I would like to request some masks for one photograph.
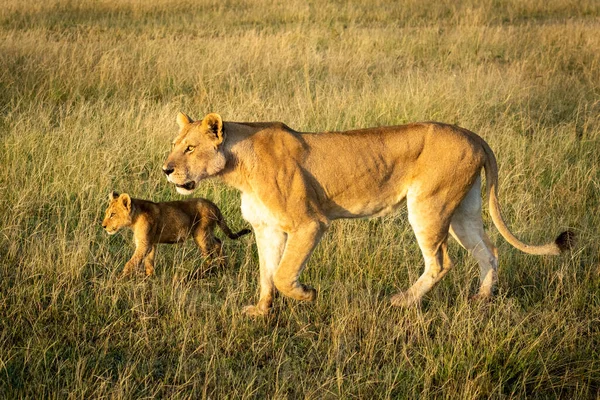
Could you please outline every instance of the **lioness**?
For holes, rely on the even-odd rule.
[[[196,123],[180,112],[177,119],[180,131],[163,166],[164,172],[180,193],[189,195],[203,178],[217,177],[241,191],[242,215],[254,228],[260,260],[260,297],[257,305],[245,307],[245,312],[251,315],[266,314],[271,306],[275,288],[285,295],[300,300],[315,300],[316,290],[299,282],[299,277],[315,247],[332,221],[339,218],[355,218],[385,215],[396,210],[406,198],[409,219],[425,261],[425,270],[418,280],[405,292],[394,295],[391,299],[393,305],[406,306],[417,302],[453,267],[447,251],[447,241],[449,233],[476,258],[480,267],[480,286],[477,297],[490,297],[497,278],[497,250],[485,233],[481,213],[480,170],[485,169],[489,206],[492,220],[504,238],[519,250],[532,254],[557,254],[573,245],[573,233],[564,231],[553,243],[537,246],[524,244],[510,232],[501,216],[498,200],[498,171],[494,154],[486,142],[476,134],[460,127],[432,122],[340,132],[300,133],[279,122],[259,123],[223,122],[221,116],[212,112]]]
[[[185,201],[154,202],[132,198],[126,193],[120,195],[116,192],[110,192],[109,197],[109,203],[102,225],[109,235],[117,233],[122,227],[130,227],[134,233],[135,251],[131,259],[127,262],[123,271],[123,276],[127,275],[144,262],[146,276],[152,275],[154,271],[154,262],[156,243],[176,243],[185,241],[191,235],[204,256],[217,257],[222,263],[222,250],[221,241],[214,234],[214,229],[217,224],[230,239],[236,239],[251,232],[248,228],[234,234],[228,227],[218,207],[208,200],[198,198]]]

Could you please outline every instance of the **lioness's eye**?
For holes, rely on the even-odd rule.
[[[185,151],[185,153],[189,153],[194,152],[192,151],[196,148],[193,146],[188,146]]]
[[[113,213],[110,214],[109,218],[113,218],[115,215],[114,211]]]

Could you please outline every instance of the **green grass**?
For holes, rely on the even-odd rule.
[[[377,1],[369,2],[168,1],[5,0],[0,6],[0,343],[0,398],[461,398],[598,398],[600,389],[600,163],[600,3],[592,0]],[[160,167],[177,129],[175,119],[179,109],[197,118],[216,111],[229,121],[280,120],[300,131],[338,130],[428,120],[457,123],[484,136],[499,159],[502,209],[512,230],[525,241],[544,242],[568,226],[576,230],[581,243],[574,251],[557,258],[522,255],[489,228],[500,252],[499,296],[489,305],[468,302],[477,285],[478,265],[453,242],[450,249],[457,266],[426,298],[422,308],[402,310],[389,306],[389,295],[408,287],[422,271],[421,257],[404,212],[381,219],[335,222],[313,256],[302,278],[320,291],[315,304],[305,304],[278,297],[273,315],[255,321],[240,314],[241,307],[257,300],[258,260],[252,236],[225,243],[232,260],[229,269],[205,276],[196,273],[204,261],[193,244],[159,247],[155,278],[122,280],[118,276],[134,248],[129,233],[108,237],[99,226],[110,189],[157,201],[180,198],[161,175]],[[245,225],[239,210],[239,193],[209,180],[197,192],[217,203],[235,230]]]

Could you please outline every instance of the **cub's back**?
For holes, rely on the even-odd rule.
[[[216,218],[215,211],[217,209],[216,205],[208,200],[200,198],[193,198],[195,199],[157,203],[163,205],[163,212],[170,215],[180,215],[184,214],[189,218],[193,220],[200,218],[212,216]]]
[[[175,243],[184,241],[188,238],[195,228],[202,220],[202,216],[200,212],[202,203],[196,199],[189,199],[191,200],[163,202],[146,204],[146,210],[149,222],[153,225],[151,230],[155,239],[158,243]]]

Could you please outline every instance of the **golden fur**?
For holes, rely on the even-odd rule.
[[[406,201],[409,219],[425,260],[425,272],[408,290],[392,297],[393,305],[415,304],[453,265],[446,251],[449,233],[478,260],[481,276],[478,297],[490,297],[497,275],[497,251],[484,231],[481,213],[480,170],[485,170],[490,211],[494,223],[504,238],[515,247],[530,254],[557,254],[572,244],[573,235],[566,231],[554,242],[539,247],[522,243],[509,231],[501,216],[497,197],[498,173],[495,156],[487,143],[473,132],[455,126],[433,122],[341,132],[299,133],[280,123],[243,123],[223,122],[219,114],[209,114],[203,120],[195,122],[181,112],[176,118],[181,130],[163,167],[168,180],[175,184],[179,193],[190,194],[203,178],[218,177],[242,192],[242,215],[253,226],[259,251],[260,271],[260,298],[257,305],[245,308],[249,315],[265,314],[270,309],[275,288],[287,296],[301,300],[314,300],[317,291],[299,282],[299,277],[312,252],[332,220],[386,215]]]
[[[161,202],[157,203],[149,201],[132,198],[127,194],[112,192],[109,196],[109,205],[106,211],[102,226],[110,235],[114,234],[124,227],[133,229],[136,248],[133,256],[126,264],[122,275],[127,275],[144,262],[146,275],[152,275],[154,270],[154,261],[156,244],[163,243],[180,243],[192,236],[204,256],[217,257],[220,263],[223,259],[221,242],[214,234],[214,228],[218,225],[229,238],[234,239],[251,232],[247,229],[234,234],[226,224],[218,207],[208,200],[199,198],[182,201]]]

